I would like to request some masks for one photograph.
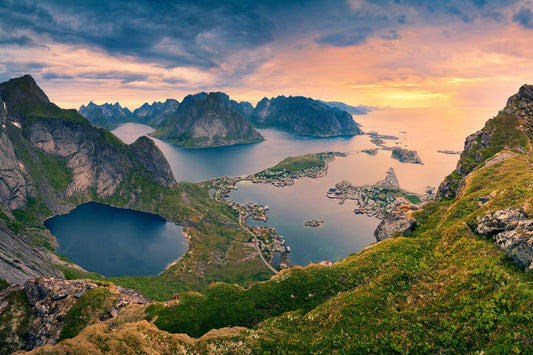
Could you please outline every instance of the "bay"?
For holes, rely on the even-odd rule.
[[[255,144],[203,149],[188,149],[155,139],[156,144],[166,157],[177,180],[195,182],[221,176],[245,176],[272,166],[286,157],[326,151],[350,152],[347,158],[338,158],[330,163],[327,176],[319,179],[303,179],[288,187],[280,188],[264,184],[238,183],[238,189],[231,193],[230,199],[243,203],[254,202],[269,206],[267,226],[274,227],[284,237],[291,249],[290,262],[299,266],[325,259],[336,261],[375,242],[373,232],[380,220],[362,215],[355,215],[350,200],[341,205],[325,196],[326,192],[338,182],[346,180],[355,185],[373,184],[383,178],[390,167],[394,169],[402,188],[417,193],[424,193],[427,186],[437,188],[444,177],[454,169],[459,156],[439,153],[439,150],[461,151],[466,137],[483,125],[489,114],[485,108],[454,108],[437,108],[399,109],[385,108],[364,116],[354,116],[364,131],[396,136],[398,140],[384,140],[388,147],[401,147],[417,151],[424,164],[420,165],[400,163],[390,157],[390,151],[381,150],[374,157],[360,151],[364,149],[376,148],[367,135],[348,137],[318,138],[299,136],[271,129],[260,130],[266,140]],[[125,142],[130,143],[140,136],[153,131],[150,127],[131,123],[123,125],[112,132]],[[316,228],[304,226],[305,221],[310,219],[324,220],[325,224]],[[260,225],[266,223],[249,220],[250,225]]]

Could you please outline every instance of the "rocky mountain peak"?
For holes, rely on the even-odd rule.
[[[16,116],[20,115],[22,111],[30,111],[39,105],[50,104],[50,102],[47,96],[30,75],[26,75],[22,77],[15,78],[1,84],[0,85],[0,98],[5,102],[7,110],[11,116]]]
[[[222,98],[221,93],[215,92],[210,92],[206,98],[206,104],[212,108],[216,110],[225,110],[226,106],[224,103],[223,96]]]
[[[518,94],[516,95],[521,99],[526,99],[532,101],[533,101],[533,85],[524,84],[519,90]]]

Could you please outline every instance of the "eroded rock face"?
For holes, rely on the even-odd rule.
[[[510,208],[490,213],[480,218],[476,231],[482,235],[492,237],[497,247],[508,253],[519,266],[526,269],[533,269],[533,219],[528,219],[525,213],[519,208]]]
[[[381,241],[389,238],[395,235],[409,235],[412,230],[416,224],[416,220],[409,215],[412,211],[411,207],[407,206],[398,206],[387,215],[379,224],[374,232],[374,235],[377,241]]]
[[[27,334],[19,334],[23,329],[11,329],[10,331],[15,332],[26,341],[21,348],[27,350],[47,344],[56,344],[65,324],[65,318],[73,305],[89,290],[100,288],[97,284],[87,280],[66,280],[43,277],[27,281],[23,284],[12,286],[0,293],[0,312],[10,312],[9,295],[20,290],[24,292],[34,318],[28,328],[24,330]],[[105,319],[116,317],[121,309],[131,304],[149,305],[151,301],[135,291],[123,287],[107,286],[112,294],[116,294],[117,300],[115,304]]]
[[[13,146],[7,135],[1,132],[0,133],[0,202],[2,202],[11,210],[22,208],[26,205],[27,198],[35,196],[36,192],[31,183],[28,183],[25,172],[25,167],[23,163],[17,159]]]

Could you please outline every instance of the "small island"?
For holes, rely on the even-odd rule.
[[[437,150],[438,153],[446,154],[451,155],[459,155],[462,153],[458,151],[444,150]]]
[[[419,164],[423,166],[423,163],[416,151],[398,147],[390,147],[385,145],[385,140],[397,140],[400,138],[393,136],[385,135],[381,135],[375,132],[371,132],[367,134],[371,137],[371,142],[380,148],[369,149],[365,149],[361,151],[371,155],[376,155],[378,149],[391,151],[391,158],[395,159],[403,163]],[[400,142],[395,142],[396,145],[400,144]]]
[[[423,165],[422,161],[418,155],[416,151],[400,148],[396,148],[392,149],[391,157],[403,163],[419,164]]]
[[[324,223],[324,222],[325,221],[321,220],[311,219],[313,220],[309,220],[304,223],[305,226],[314,227],[318,227]]]

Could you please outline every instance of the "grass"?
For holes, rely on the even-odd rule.
[[[533,276],[517,268],[507,255],[495,247],[491,241],[473,234],[470,225],[487,212],[533,202],[533,169],[525,156],[519,156],[487,168],[479,169],[466,179],[463,194],[454,201],[431,202],[415,215],[420,224],[409,238],[399,237],[376,244],[329,267],[314,266],[287,270],[271,280],[253,285],[246,290],[232,285],[212,284],[201,293],[182,293],[175,297],[177,301],[166,306],[159,304],[147,308],[147,316],[161,329],[172,332],[185,332],[193,336],[200,336],[210,329],[228,326],[243,326],[254,329],[252,335],[243,335],[236,340],[250,346],[253,352],[288,353],[294,352],[399,353],[467,353],[481,351],[488,353],[528,352],[533,334],[533,312],[530,305],[533,294]],[[477,198],[494,192],[495,197],[480,208]]]
[[[66,166],[67,164],[67,160],[37,151],[36,151],[39,157],[39,159],[45,172],[47,180],[50,184],[58,193],[64,191],[69,184],[71,183],[72,179],[72,170]]]
[[[289,157],[284,159],[273,167],[267,170],[274,171],[280,171],[284,170],[291,173],[297,172],[316,167],[323,168],[325,164],[324,160],[312,154],[308,154],[300,156],[294,157]]]
[[[423,202],[418,196],[414,195],[405,195],[406,199],[413,204],[421,204]]]
[[[10,286],[10,284],[6,281],[4,279],[0,279],[0,291]]]
[[[62,265],[56,265],[56,266],[63,274],[67,280],[87,279],[96,280],[103,280],[104,278],[103,276],[97,273],[93,272],[86,272],[75,268]]]
[[[29,350],[26,341],[26,337],[33,323],[37,317],[33,312],[27,298],[24,290],[17,290],[6,296],[3,300],[9,303],[5,306],[0,313],[0,353],[5,354],[11,353],[18,350]]]
[[[62,329],[59,338],[59,340],[69,339],[77,335],[82,330],[89,325],[109,316],[112,306],[117,302],[117,296],[113,294],[106,288],[97,288],[85,292],[74,305],[70,308],[65,317],[65,324]]]

